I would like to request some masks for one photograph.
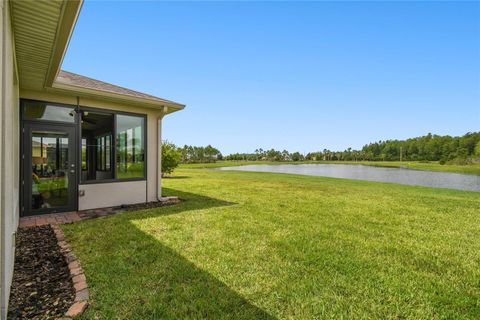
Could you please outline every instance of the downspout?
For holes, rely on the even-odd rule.
[[[168,107],[164,105],[162,112],[157,119],[157,174],[156,184],[157,190],[157,199],[158,201],[162,201],[162,188],[161,184],[162,174],[161,170],[162,152],[162,133],[161,129],[162,125],[162,120],[168,111]]]

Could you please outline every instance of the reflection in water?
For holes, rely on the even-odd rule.
[[[67,173],[68,167],[68,137],[66,133],[43,132],[33,131],[32,137],[32,209],[50,208],[64,206],[68,205],[68,177]]]
[[[456,189],[474,191],[480,191],[480,176],[463,174],[439,172],[415,170],[403,168],[394,168],[376,167],[360,165],[334,164],[301,164],[297,165],[287,164],[279,165],[252,165],[216,168],[219,170],[227,170],[248,171],[265,172],[286,173],[339,178],[385,182],[390,182],[403,184]]]

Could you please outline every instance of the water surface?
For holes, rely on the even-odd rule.
[[[480,176],[463,174],[417,170],[402,168],[395,168],[377,167],[361,165],[335,164],[300,164],[296,165],[290,164],[269,165],[263,164],[251,165],[215,168],[218,170],[228,170],[245,171],[264,172],[285,173],[338,178],[373,181],[398,183],[402,184],[455,189],[473,191],[480,191]]]

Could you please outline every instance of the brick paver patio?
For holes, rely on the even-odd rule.
[[[19,227],[21,228],[39,226],[51,224],[52,225],[67,224],[72,223],[83,220],[96,218],[118,213],[125,211],[121,208],[102,208],[104,209],[99,209],[80,211],[57,213],[37,215],[31,216],[21,217],[19,223]]]
[[[120,213],[130,209],[127,207],[124,208],[120,207],[112,207],[108,208],[94,209],[89,210],[68,212],[47,214],[31,216],[21,217],[19,223],[19,228],[39,226],[51,224],[51,225],[68,224],[83,220],[97,218]],[[163,205],[170,205],[178,203],[179,199],[176,197],[163,197],[160,202]]]
[[[51,224],[55,225],[71,223],[82,220],[78,212],[66,212],[62,213],[58,213],[38,215],[33,216],[21,217],[19,223],[19,227],[21,228],[39,226]]]

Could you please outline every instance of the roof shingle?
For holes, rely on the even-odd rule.
[[[88,89],[117,94],[138,98],[145,99],[153,101],[180,105],[178,103],[168,100],[144,93],[136,91],[115,85],[70,72],[61,70],[58,75],[55,81],[56,83]]]

